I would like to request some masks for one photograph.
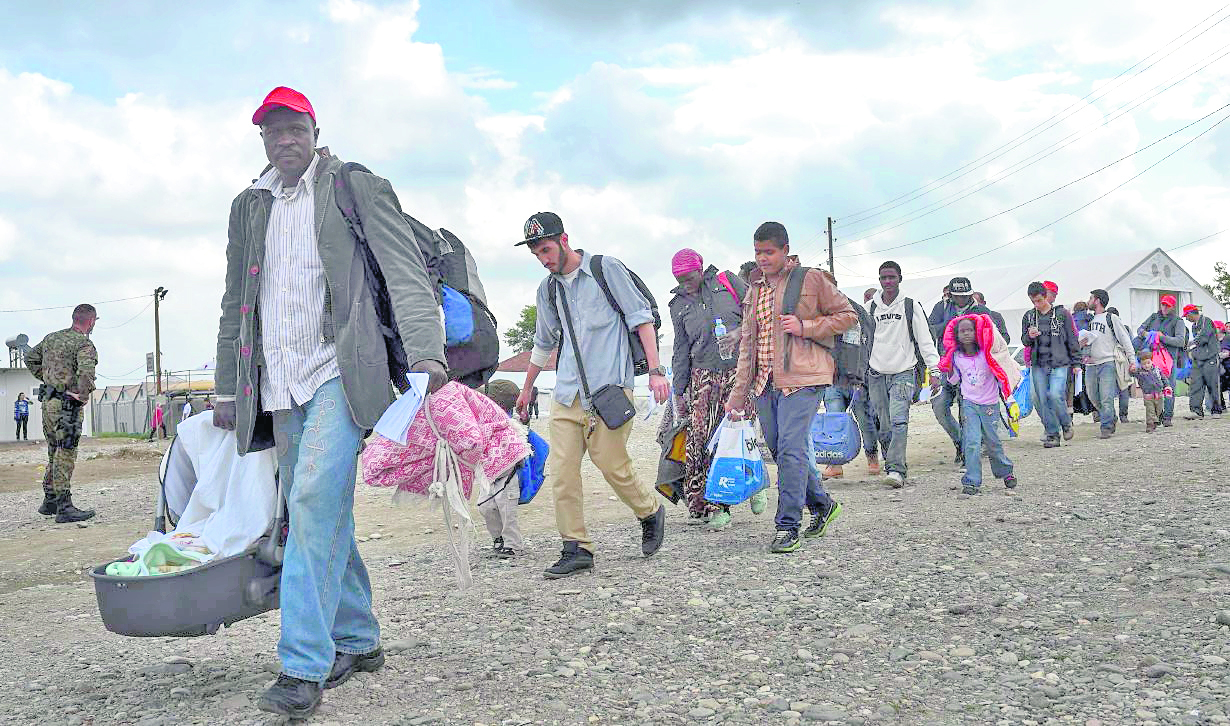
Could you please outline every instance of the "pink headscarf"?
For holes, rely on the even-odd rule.
[[[672,259],[672,274],[677,277],[684,275],[694,270],[703,270],[703,259],[699,253],[689,248],[684,248],[675,253]]]

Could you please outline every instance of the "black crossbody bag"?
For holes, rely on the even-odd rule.
[[[584,369],[581,353],[576,337],[569,305],[562,286],[557,279],[552,278],[551,284],[556,287],[557,295],[563,309],[567,335],[571,343],[584,395],[589,402],[589,407],[603,422],[609,430],[617,430],[635,416],[635,407],[626,395],[622,387],[612,384],[606,384],[591,394]]]

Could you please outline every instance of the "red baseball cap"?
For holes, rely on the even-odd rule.
[[[1161,296],[1160,300],[1160,304],[1173,308],[1177,306],[1177,302],[1174,296],[1168,294]]]
[[[1199,307],[1193,304],[1189,304],[1184,307],[1182,312],[1184,316],[1194,313],[1199,313]]]
[[[1226,324],[1222,321],[1214,321],[1214,325],[1216,330],[1222,331],[1226,331]]]
[[[288,87],[281,86],[272,90],[265,98],[262,104],[253,115],[252,123],[259,126],[268,113],[277,108],[285,108],[302,113],[307,113],[315,123],[316,119],[313,107],[307,98],[299,92]]]
[[[1045,289],[1053,293],[1058,293],[1058,285],[1053,282],[1048,280],[1042,283]]]

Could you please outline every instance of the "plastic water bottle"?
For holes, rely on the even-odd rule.
[[[718,343],[719,353],[723,360],[730,360],[733,356],[733,352],[730,347],[724,344],[723,339],[728,332],[726,326],[721,318],[716,318],[714,326],[714,335]]]

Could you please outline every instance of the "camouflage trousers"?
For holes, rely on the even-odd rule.
[[[70,489],[70,482],[75,466],[78,444],[82,433],[84,406],[75,402],[68,402],[60,398],[52,398],[42,403],[43,425],[44,433],[48,446],[48,462],[43,482],[44,493],[50,496],[58,495]]]

